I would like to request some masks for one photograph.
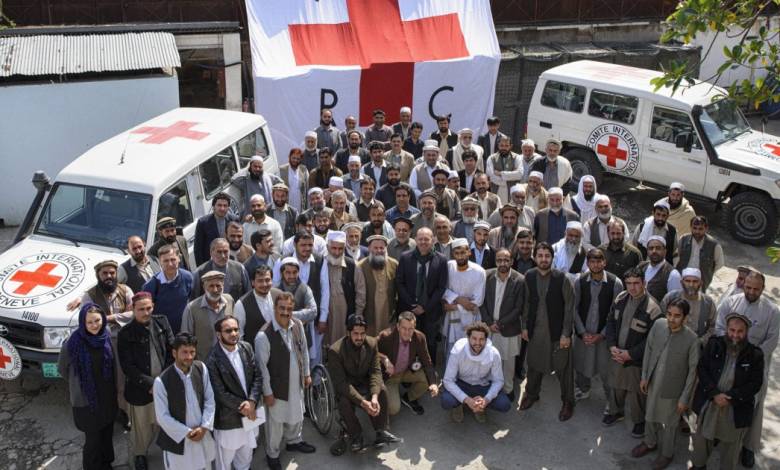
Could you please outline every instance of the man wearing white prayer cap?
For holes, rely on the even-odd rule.
[[[562,149],[562,144],[559,139],[549,138],[545,145],[545,150],[546,158],[537,160],[529,167],[534,171],[538,171],[543,173],[543,180],[545,188],[558,187],[563,189],[565,197],[570,190],[573,173],[570,162],[564,157],[560,153]]]
[[[541,210],[547,207],[547,190],[543,185],[543,173],[536,171],[530,171],[528,174],[526,186],[526,204],[537,213]]]
[[[681,298],[686,300],[691,308],[686,320],[686,325],[697,334],[703,347],[714,332],[717,316],[717,305],[713,297],[702,291],[702,279],[701,270],[694,268],[686,268],[682,270],[680,285],[677,289],[669,291],[659,304],[663,313],[666,311],[666,307],[672,300]]]
[[[533,227],[536,241],[540,242],[544,241],[552,245],[556,243],[564,237],[566,233],[566,224],[571,221],[579,221],[579,216],[574,212],[563,207],[564,194],[562,189],[558,187],[554,187],[549,189],[547,196],[548,207],[542,209],[535,215]]]
[[[535,215],[535,211],[526,205],[526,185],[520,184],[515,184],[510,189],[510,198],[508,203],[517,207],[519,212],[518,217],[517,226],[532,229]],[[498,226],[501,222],[501,217],[499,212],[497,209],[487,220],[492,226]]]
[[[433,188],[433,170],[442,169],[448,172],[449,168],[445,162],[441,160],[438,143],[434,140],[426,140],[423,149],[423,161],[415,166],[411,173],[409,183],[413,189],[417,199],[425,191]]]
[[[365,146],[363,135],[360,131],[353,129],[345,133],[341,133],[344,135],[344,144],[334,155],[335,166],[341,170],[343,174],[348,174],[348,162],[349,158],[354,157],[360,158],[361,164],[368,162],[370,158]]]
[[[614,222],[620,224],[623,228],[624,237],[630,233],[627,225],[624,220],[613,215],[611,202],[609,197],[603,194],[599,194],[594,197],[595,203],[595,215],[589,220],[581,219],[583,223],[583,242],[586,250],[604,245],[609,243],[608,228],[609,224]]]
[[[666,258],[666,242],[665,238],[657,235],[653,235],[648,238],[646,250],[648,258],[636,267],[644,273],[644,283],[648,292],[659,304],[668,292],[679,288],[680,284],[680,274],[671,264]]]
[[[272,201],[272,189],[274,184],[283,181],[277,176],[263,171],[264,160],[262,156],[253,155],[247,167],[240,170],[233,175],[231,179],[231,185],[235,186],[241,194],[241,200],[243,204],[241,212],[241,220],[243,221],[251,212],[250,198],[256,194],[260,194],[268,201]]]
[[[412,120],[412,112],[411,108],[407,106],[402,106],[399,111],[399,122],[392,125],[393,134],[400,134],[403,142],[405,140],[409,137]]]
[[[483,159],[484,149],[479,145],[473,143],[473,131],[468,128],[462,128],[458,134],[459,143],[452,148],[451,159],[451,168],[456,171],[460,171],[465,170],[465,168],[462,157],[464,151],[469,150],[473,150],[477,155],[477,169],[484,172],[484,164]]]
[[[684,235],[690,233],[690,224],[693,218],[697,215],[695,210],[684,195],[685,191],[685,186],[679,182],[674,182],[670,184],[668,194],[663,200],[667,202],[669,206],[669,215],[667,222],[672,225],[677,229],[677,235],[679,239]]]
[[[347,165],[347,172],[342,177],[344,184],[344,188],[349,191],[349,195],[351,195],[350,201],[354,202],[356,198],[360,195],[362,182],[368,178],[362,171],[362,161],[360,157],[355,155],[349,157]]]
[[[583,226],[579,221],[570,221],[566,223],[565,236],[553,245],[553,268],[566,273],[572,282],[576,279],[576,275],[587,271],[588,269],[586,262],[586,251],[582,243]]]
[[[320,275],[320,282],[323,287],[321,299],[319,305],[318,336],[328,344],[332,344],[340,338],[346,335],[346,319],[353,314],[362,315],[365,304],[365,280],[361,270],[356,269],[356,262],[350,257],[345,256],[345,247],[347,240],[347,234],[342,231],[330,231],[327,236],[327,260],[323,263]]]
[[[643,257],[647,257],[647,244],[652,236],[659,236],[663,238],[665,242],[666,252],[666,259],[671,265],[677,250],[678,233],[677,228],[668,222],[670,210],[669,202],[665,198],[656,201],[654,204],[652,214],[641,222],[637,227],[632,237],[631,243],[642,252]]]
[[[302,160],[303,164],[307,169],[310,172],[317,168],[319,164],[319,155],[317,143],[317,134],[313,131],[307,131],[304,135],[303,151]]]

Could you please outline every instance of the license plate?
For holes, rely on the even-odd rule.
[[[58,370],[57,363],[42,363],[43,376],[47,378],[57,378],[61,377]]]

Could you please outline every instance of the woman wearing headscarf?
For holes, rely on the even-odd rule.
[[[61,349],[58,365],[60,375],[67,380],[75,427],[86,434],[82,457],[83,470],[110,470],[114,455],[112,438],[113,434],[113,425],[117,412],[117,395],[115,379],[115,361],[105,312],[95,303],[87,303],[80,308],[78,329],[74,331]]]

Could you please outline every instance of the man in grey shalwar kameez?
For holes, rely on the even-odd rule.
[[[717,309],[715,301],[711,296],[701,291],[702,284],[701,273],[699,269],[695,268],[684,268],[681,274],[681,289],[671,291],[665,295],[660,304],[662,312],[666,312],[666,307],[672,300],[680,298],[685,299],[690,306],[690,312],[686,318],[686,325],[695,332],[700,339],[702,346],[705,345],[714,332],[715,326]]]

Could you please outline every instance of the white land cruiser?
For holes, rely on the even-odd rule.
[[[563,154],[571,161],[575,179],[590,173],[600,183],[605,172],[637,180],[649,185],[665,188],[674,181],[684,183],[687,195],[725,204],[728,228],[737,240],[757,246],[771,242],[777,233],[780,208],[780,138],[752,130],[739,108],[731,101],[723,98],[724,90],[702,82],[673,94],[666,87],[656,91],[649,81],[661,72],[592,61],[577,61],[549,69],[540,76],[529,109],[527,127],[528,136],[540,144],[553,137],[563,141]]]

